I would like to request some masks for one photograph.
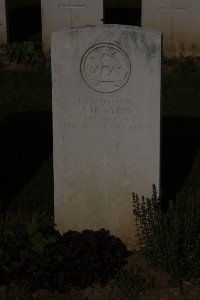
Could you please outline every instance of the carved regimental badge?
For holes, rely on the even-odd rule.
[[[88,86],[92,89],[99,92],[104,93],[111,93],[116,91],[122,88],[127,82],[130,76],[131,70],[131,66],[128,57],[124,51],[116,45],[108,43],[102,43],[94,46],[88,49],[83,56],[81,63],[81,72],[83,79]]]

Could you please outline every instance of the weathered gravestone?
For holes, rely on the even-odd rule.
[[[174,57],[192,55],[196,56],[200,54],[200,29],[199,31],[200,23],[200,1],[198,0],[142,0],[142,26],[163,31],[164,43],[164,54],[169,57]]]
[[[50,50],[50,44],[51,32],[63,27],[90,25],[97,25],[102,23],[103,15],[103,0],[41,0],[42,22],[42,31],[43,49],[46,54],[48,54]]]
[[[133,248],[137,240],[135,222],[132,211],[132,192],[151,196],[153,182],[159,188],[160,136],[160,92],[161,70],[161,33],[130,26],[110,25],[65,29],[52,33],[52,69],[53,91],[53,119],[54,153],[55,221],[60,231],[92,229],[97,230],[103,228],[109,229],[111,233],[121,238],[129,248]]]
[[[5,0],[0,0],[0,44],[3,43],[7,43],[7,34],[6,13]]]

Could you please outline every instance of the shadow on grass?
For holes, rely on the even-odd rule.
[[[31,36],[33,36],[37,34],[41,34],[41,10],[40,6],[32,6],[28,5],[26,6],[22,6],[11,11],[8,16],[9,30],[9,41],[12,42],[20,41],[21,42],[25,40],[29,40]]]
[[[1,211],[5,215],[13,196],[21,192],[21,190],[43,164],[52,154],[52,116],[50,112],[19,112],[10,114],[0,122],[0,137],[1,141],[0,154],[0,204],[2,204]]]
[[[190,174],[195,158],[200,147],[200,118],[170,117],[163,117],[162,124],[162,137],[161,160],[161,188],[163,192],[163,200],[175,199],[176,194],[180,192],[184,185],[186,180]],[[199,180],[194,173],[194,177],[197,181]]]
[[[0,122],[0,137],[1,141],[0,154],[0,206],[2,202],[1,212],[5,214],[13,197],[19,194],[23,188],[42,166],[52,155],[52,117],[51,112],[17,112],[9,115]],[[176,194],[182,190],[186,180],[190,174],[195,158],[200,147],[200,118],[163,117],[161,163],[161,188],[163,192],[163,200],[175,199]],[[198,184],[198,175],[193,174]]]

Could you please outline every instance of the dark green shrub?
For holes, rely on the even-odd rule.
[[[42,223],[38,223],[36,219],[31,222],[27,223],[19,223],[10,221],[2,221],[1,224],[0,249],[0,268],[1,278],[0,285],[9,282],[10,278],[12,278],[14,273],[14,279],[23,269],[23,267],[29,259],[33,256],[42,254],[45,248],[45,246],[53,243],[56,241],[55,236],[48,235],[44,232],[48,232],[49,224]]]
[[[115,277],[115,282],[117,286],[123,293],[127,298],[128,299],[133,300],[137,299],[138,295],[143,292],[147,289],[153,286],[153,280],[147,281],[139,275],[139,273],[137,269],[125,270],[127,269],[120,269],[117,273]]]
[[[164,268],[169,272],[174,283],[180,283],[184,279],[189,279],[200,276],[200,228],[199,191],[197,191],[186,198],[183,196],[171,202],[167,211],[163,212],[161,208],[161,202],[157,195],[155,186],[153,186],[153,191],[151,199],[142,197],[141,200],[137,195],[133,193],[133,211],[136,217],[138,230],[141,242],[141,247],[146,257],[154,263]]]
[[[199,72],[199,68],[200,64],[199,59],[195,58],[191,56],[187,56],[189,57],[182,57],[175,66],[174,70],[177,72],[181,72],[185,73],[189,72],[191,73],[195,73]]]
[[[20,64],[27,65],[43,64],[45,60],[44,61],[44,56],[41,50],[36,44],[31,41],[25,41],[20,43],[18,42],[13,43],[1,46],[5,53],[9,62],[15,62]]]

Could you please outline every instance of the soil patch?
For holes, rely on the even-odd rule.
[[[147,261],[140,251],[131,252],[127,250],[124,244],[117,238],[111,235],[104,229],[97,231],[86,230],[81,233],[73,231],[69,231],[62,236],[51,227],[44,227],[43,237],[49,240],[52,237],[56,238],[56,242],[47,245],[42,253],[33,253],[27,257],[20,267],[12,269],[8,276],[1,274],[0,297],[1,300],[13,299],[18,300],[26,299],[27,300],[62,300],[66,299],[83,300],[137,300],[199,300],[200,286],[200,280],[196,280],[192,282],[184,282],[180,287],[171,287],[169,284],[169,275]],[[19,245],[15,245],[15,252],[17,256]],[[129,274],[124,277],[119,274]]]

